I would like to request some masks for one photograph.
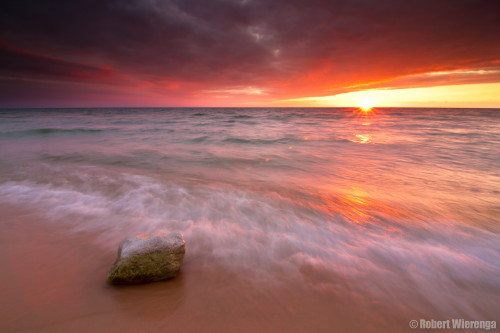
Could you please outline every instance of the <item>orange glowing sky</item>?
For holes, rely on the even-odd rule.
[[[201,0],[106,0],[44,1],[21,0],[2,5],[0,16],[0,107],[169,106],[358,106],[364,103],[380,107],[500,107],[500,21],[497,14],[500,10],[499,1],[445,0],[374,1],[320,0],[211,0],[210,4]]]

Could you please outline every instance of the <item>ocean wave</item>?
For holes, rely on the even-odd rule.
[[[111,251],[123,236],[130,234],[166,230],[183,232],[188,246],[186,262],[193,261],[200,265],[218,266],[262,284],[279,283],[279,277],[283,275],[290,279],[298,279],[310,287],[334,293],[348,290],[354,297],[375,299],[385,304],[403,307],[416,312],[423,312],[430,306],[439,313],[475,316],[493,315],[500,296],[490,291],[500,288],[497,277],[500,272],[500,237],[496,234],[452,221],[424,220],[377,206],[362,210],[359,202],[340,196],[324,197],[298,190],[282,192],[241,190],[227,185],[200,185],[192,186],[161,182],[153,178],[128,174],[110,176],[80,175],[87,182],[84,188],[76,182],[59,184],[10,181],[0,184],[0,202],[27,206],[37,210],[65,230],[98,232],[101,245]],[[462,287],[466,285],[472,287],[473,293]]]
[[[207,135],[198,137],[192,139],[191,141],[195,143],[199,143],[203,142],[211,137],[209,136],[205,136]]]
[[[136,150],[126,154],[106,154],[94,152],[95,153],[78,153],[52,154],[44,153],[40,155],[41,161],[48,162],[58,162],[81,163],[84,165],[104,165],[136,168],[144,170],[151,169],[158,169],[164,161],[170,159],[166,155],[154,150],[144,150]]]
[[[243,144],[262,145],[266,145],[280,143],[286,144],[287,143],[297,142],[297,140],[292,138],[286,137],[275,139],[248,139],[236,137],[228,137],[221,141],[224,142],[238,144]]]
[[[15,137],[13,138],[36,136],[60,135],[83,134],[93,134],[100,133],[106,130],[111,130],[109,129],[96,129],[76,128],[72,129],[52,128],[40,128],[38,129],[34,129],[18,131],[0,132],[0,137]]]

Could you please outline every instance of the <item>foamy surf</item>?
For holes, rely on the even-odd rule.
[[[307,204],[316,200],[303,193],[294,193],[293,198],[278,192],[250,192],[224,186],[217,187],[204,185],[179,186],[173,183],[165,183],[149,177],[124,174],[114,179],[108,178],[95,181],[103,186],[101,191],[89,188],[85,191],[69,185],[58,186],[28,182],[7,182],[0,185],[0,202],[14,204],[22,203],[44,215],[64,232],[89,232],[100,236],[96,241],[97,245],[107,250],[114,247],[117,240],[128,234],[155,233],[165,230],[183,232],[188,246],[187,261],[195,257],[200,263],[221,266],[226,270],[260,285],[270,286],[281,283],[282,278],[297,280],[311,288],[334,294],[348,291],[358,301],[368,298],[395,307],[403,306],[417,313],[424,313],[429,304],[440,313],[458,316],[467,314],[482,318],[495,313],[490,311],[500,300],[491,292],[500,288],[498,280],[500,261],[500,239],[498,235],[453,221],[426,220],[388,216],[386,212],[376,210],[361,212],[348,204],[333,211],[329,202],[316,198],[327,209]],[[352,214],[370,214],[370,224],[351,220]],[[473,286],[474,293],[464,291],[463,286]],[[106,187],[113,187],[115,191],[106,193]]]

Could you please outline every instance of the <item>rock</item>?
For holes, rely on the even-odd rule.
[[[168,279],[176,276],[182,264],[185,252],[185,242],[182,233],[172,233],[168,234],[160,234],[156,235],[142,234],[126,238],[119,244],[118,257],[110,271],[107,279],[108,283],[115,284],[131,284],[153,282]]]

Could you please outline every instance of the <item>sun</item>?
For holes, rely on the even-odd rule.
[[[373,107],[372,103],[368,101],[365,101],[361,103],[360,107],[361,111],[366,112],[364,113],[369,112],[371,111]]]

